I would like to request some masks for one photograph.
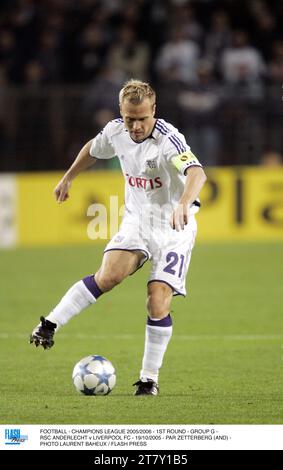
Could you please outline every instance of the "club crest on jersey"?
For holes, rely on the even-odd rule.
[[[156,160],[146,160],[146,164],[147,168],[152,169],[153,169],[157,168],[157,164]]]

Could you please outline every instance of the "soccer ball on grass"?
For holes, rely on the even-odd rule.
[[[75,365],[72,376],[74,385],[78,392],[87,395],[106,395],[110,393],[114,387],[116,382],[116,377],[115,370],[111,362],[99,355],[91,355],[93,356],[88,356],[82,359]]]

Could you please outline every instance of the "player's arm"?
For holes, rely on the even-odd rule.
[[[54,194],[56,199],[59,203],[66,201],[69,197],[69,190],[71,186],[73,179],[81,172],[89,168],[95,163],[96,159],[90,155],[90,151],[92,140],[85,144],[84,146],[80,151],[75,160],[71,166],[57,185],[54,190]]]
[[[188,223],[189,215],[189,210],[191,205],[195,200],[198,196],[207,178],[201,166],[191,166],[185,171],[186,177],[186,181],[183,193],[179,201],[178,205],[175,209],[172,214],[171,223],[172,228],[178,231],[183,230],[185,225]]]

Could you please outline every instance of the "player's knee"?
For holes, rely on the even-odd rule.
[[[172,296],[172,289],[165,284],[163,285],[154,285],[149,284],[147,302],[147,309],[150,317],[153,318],[161,319],[167,315],[170,311],[170,307]]]
[[[120,283],[121,283],[125,276],[123,272],[118,270],[116,271],[98,271],[95,276],[96,281],[102,291],[105,292],[110,290]]]
[[[149,316],[152,318],[160,319],[166,316],[165,307],[164,302],[163,302],[159,299],[153,296],[149,296],[147,300],[147,308]]]

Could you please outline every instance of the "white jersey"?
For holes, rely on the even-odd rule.
[[[121,117],[109,122],[99,134],[92,140],[90,155],[100,159],[109,159],[115,156],[119,158],[120,163],[125,180],[125,215],[138,216],[140,210],[146,205],[168,206],[168,216],[176,206],[183,192],[186,179],[185,172],[189,167],[201,165],[187,144],[184,136],[172,125],[161,119],[157,119],[153,130],[149,137],[139,143],[132,140]],[[198,211],[200,205],[198,200],[191,205],[190,211],[191,215]]]

